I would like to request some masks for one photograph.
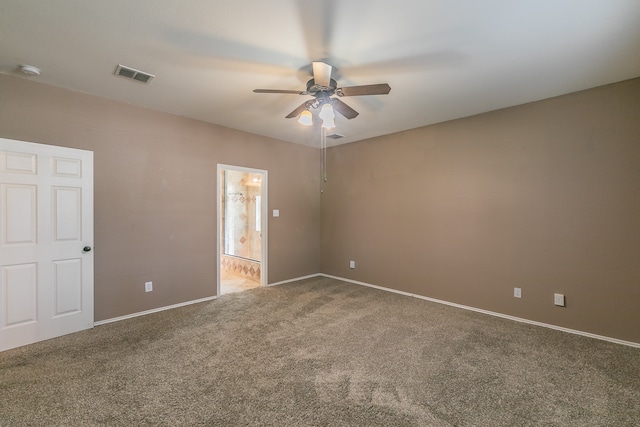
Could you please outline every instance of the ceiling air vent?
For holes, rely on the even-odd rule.
[[[138,70],[119,64],[116,69],[114,73],[116,75],[124,77],[138,81],[142,83],[149,83],[155,76],[151,74]]]
[[[340,134],[334,133],[335,134],[328,135],[325,137],[330,138],[335,140],[343,138],[346,136]]]

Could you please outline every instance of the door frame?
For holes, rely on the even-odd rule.
[[[221,263],[222,249],[221,245],[223,229],[221,207],[221,199],[224,191],[223,184],[220,178],[222,171],[229,170],[259,174],[262,176],[261,190],[260,192],[261,198],[261,258],[260,265],[261,273],[260,284],[263,287],[268,285],[268,171],[266,170],[218,163],[216,178],[217,182],[216,213],[217,218],[216,223],[217,239],[216,243],[217,249],[216,254],[217,276],[217,281],[216,295],[220,297],[221,275]]]

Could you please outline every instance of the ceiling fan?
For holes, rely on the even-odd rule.
[[[308,81],[305,91],[270,89],[254,89],[253,92],[258,93],[273,93],[288,94],[309,95],[315,98],[303,103],[286,116],[286,118],[293,118],[298,116],[307,110],[324,106],[326,104],[330,105],[339,113],[347,119],[352,119],[358,116],[359,113],[339,99],[331,96],[336,95],[339,97],[370,95],[384,95],[389,93],[391,89],[388,83],[345,87],[338,88],[337,83],[331,76],[333,67],[326,63],[319,61],[312,62],[313,78]]]

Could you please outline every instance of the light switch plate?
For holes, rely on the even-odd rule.
[[[273,217],[279,217],[280,214],[279,209],[274,209],[273,212]]]

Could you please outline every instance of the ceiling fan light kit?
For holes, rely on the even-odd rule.
[[[324,103],[321,108],[319,115],[320,119],[326,120],[335,118],[335,113],[334,115],[333,109],[330,103]]]
[[[343,116],[348,119],[352,119],[358,116],[359,113],[337,98],[332,97],[335,95],[339,97],[352,96],[377,95],[385,95],[389,93],[391,89],[387,83],[346,87],[338,87],[337,82],[331,78],[333,67],[326,63],[319,61],[312,62],[313,78],[307,82],[305,91],[274,89],[254,89],[254,93],[267,93],[288,94],[309,95],[315,98],[307,101],[306,101],[286,116],[286,118],[292,118],[300,116],[305,110],[316,109],[326,105],[330,105]]]
[[[290,118],[298,117],[298,123],[310,127],[313,123],[312,109],[320,109],[318,116],[322,119],[320,144],[321,162],[321,194],[324,190],[324,184],[326,180],[326,130],[335,128],[335,111],[350,120],[358,116],[358,112],[336,97],[373,95],[387,95],[391,89],[387,83],[338,88],[337,82],[331,78],[333,67],[326,63],[319,61],[313,61],[312,66],[313,77],[307,82],[305,91],[274,89],[254,89],[254,93],[294,94],[311,96],[314,98],[304,102],[285,117]]]
[[[335,128],[335,124],[334,120],[335,116],[334,110],[330,102],[325,102],[322,106],[319,115],[323,122],[321,126],[325,129],[330,129]]]
[[[322,128],[327,129],[332,129],[336,127],[335,123],[334,118],[327,118],[329,119],[324,119],[322,124]]]
[[[311,126],[313,123],[312,113],[307,109],[305,109],[300,115],[298,121],[301,125],[307,126]]]

